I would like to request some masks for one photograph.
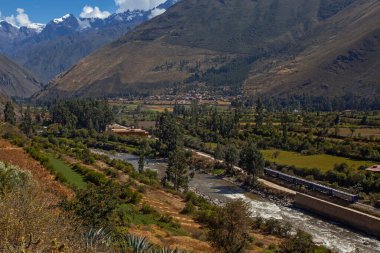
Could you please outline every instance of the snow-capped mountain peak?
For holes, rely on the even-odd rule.
[[[33,30],[38,33],[42,32],[46,25],[44,24],[37,23],[33,23],[31,24],[30,24],[26,27],[28,28],[32,30]]]
[[[57,24],[63,22],[65,22],[63,21],[71,17],[73,15],[71,14],[67,14],[61,17],[62,18],[53,19],[53,22]]]

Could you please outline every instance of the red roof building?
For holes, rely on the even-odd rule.
[[[365,170],[370,171],[377,173],[380,173],[380,165],[374,165],[370,167]]]

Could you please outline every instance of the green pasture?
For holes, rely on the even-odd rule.
[[[54,155],[50,154],[46,154],[46,156],[49,160],[49,164],[53,170],[60,174],[66,179],[69,184],[75,186],[79,188],[84,188],[86,187],[86,183],[83,178],[80,174],[72,170],[71,166],[70,166],[63,161],[55,157]]]
[[[294,166],[301,168],[318,168],[325,171],[329,170],[334,168],[334,165],[339,164],[346,163],[350,168],[356,169],[363,165],[369,167],[375,164],[375,163],[368,161],[362,161],[341,157],[323,154],[315,155],[303,155],[299,153],[279,150],[262,150],[263,154],[266,160],[282,165]],[[277,157],[275,157],[275,152],[279,152]]]

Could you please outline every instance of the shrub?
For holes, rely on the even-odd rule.
[[[141,207],[140,211],[141,213],[146,215],[149,214],[157,214],[157,212],[154,208],[147,204],[145,204]]]
[[[193,202],[187,202],[185,206],[181,212],[181,214],[191,214],[195,212],[196,211],[196,207],[191,203]]]
[[[107,183],[109,180],[102,174],[94,171],[90,169],[84,167],[78,164],[75,164],[72,168],[74,171],[84,176],[85,181],[90,182],[96,185],[99,185]]]

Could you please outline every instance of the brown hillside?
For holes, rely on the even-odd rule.
[[[33,75],[21,67],[4,56],[0,55],[0,92],[1,92],[10,97],[19,97],[24,98],[29,97],[33,94],[41,89],[41,85]]]
[[[47,89],[35,96],[42,99],[58,97],[81,96],[102,97],[135,94],[155,94],[173,87],[184,89],[201,84],[211,89],[229,87],[236,89],[243,87],[246,92],[259,92],[265,94],[279,96],[294,94],[326,95],[333,96],[351,92],[366,96],[372,96],[379,88],[379,60],[380,2],[375,0],[254,0],[186,0],[175,5],[164,14],[140,26],[123,38],[103,48],[81,61],[68,72],[56,78]]]

